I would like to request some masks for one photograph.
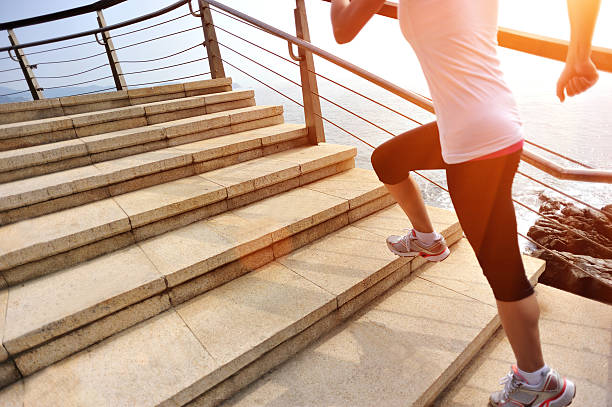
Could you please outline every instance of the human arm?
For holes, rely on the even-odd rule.
[[[373,15],[377,13],[384,4],[385,0],[332,0],[331,9],[331,18],[334,35],[337,42],[341,44],[348,43],[354,38],[370,19]]]
[[[571,35],[565,67],[557,83],[557,95],[562,103],[565,98],[565,92],[569,96],[573,96],[585,91],[596,83],[599,77],[595,66],[590,58],[592,37],[599,10],[601,0],[567,0],[568,11],[571,28]]]

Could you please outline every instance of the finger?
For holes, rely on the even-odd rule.
[[[577,85],[578,94],[583,92],[590,88],[592,85],[591,81],[588,78],[584,77],[580,77],[576,79]]]
[[[571,97],[577,94],[578,93],[576,89],[576,79],[575,77],[571,79],[570,80],[566,88],[567,90],[567,95]]]
[[[565,98],[565,95],[564,90],[567,82],[566,81],[563,75],[559,78],[559,79],[557,83],[556,92],[558,99],[559,97],[560,102],[564,102]]]
[[[583,92],[590,88],[595,82],[592,81],[585,77],[573,77],[570,81],[568,85],[568,96],[574,96]]]

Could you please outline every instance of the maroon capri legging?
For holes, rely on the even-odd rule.
[[[459,220],[465,234],[493,291],[495,298],[501,301],[516,301],[531,295],[534,291],[526,276],[518,244],[516,218],[511,194],[513,178],[518,168],[521,151],[493,158],[466,162],[457,164],[448,164],[443,161],[437,124],[433,122],[392,138],[375,149],[371,158],[373,166],[381,182],[391,185],[398,184],[407,178],[411,170],[445,169],[451,198]]]

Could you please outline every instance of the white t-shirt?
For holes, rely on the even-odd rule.
[[[398,13],[402,32],[415,51],[427,80],[436,112],[443,158],[445,162],[451,164],[463,162],[489,154],[510,146],[522,140],[522,125],[515,100],[503,78],[496,52],[498,0],[401,0]]]

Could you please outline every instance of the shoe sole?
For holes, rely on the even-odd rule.
[[[401,257],[415,257],[420,255],[426,260],[432,262],[438,262],[442,261],[447,258],[450,254],[450,250],[447,248],[441,253],[437,255],[432,255],[419,252],[400,252],[394,249],[391,245],[387,244],[388,247],[391,252]]]

